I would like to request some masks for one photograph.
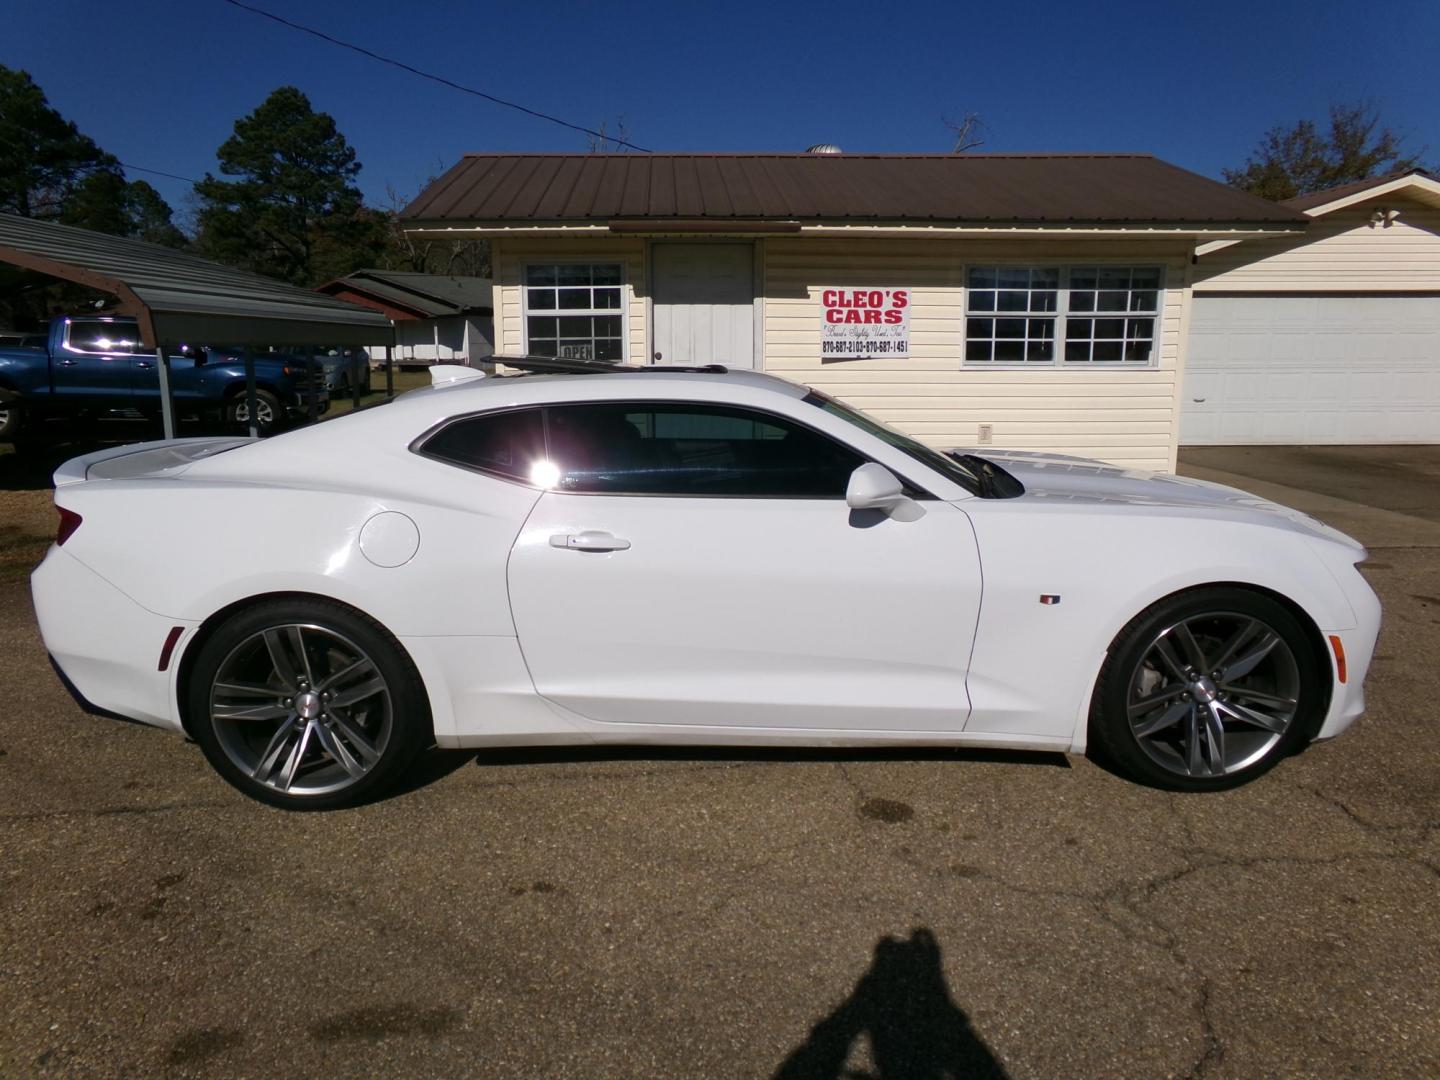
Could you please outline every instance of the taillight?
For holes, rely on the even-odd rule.
[[[57,507],[60,519],[55,542],[57,546],[62,546],[78,529],[82,522],[82,517],[77,513],[62,507]]]

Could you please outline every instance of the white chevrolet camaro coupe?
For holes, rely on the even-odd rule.
[[[423,748],[614,743],[645,744],[946,745],[1095,753],[1141,783],[1204,792],[1246,782],[1312,741],[1336,736],[1363,711],[1362,683],[1378,633],[1380,605],[1358,570],[1363,547],[1306,515],[1229,488],[1075,458],[932,450],[822,393],[766,375],[715,368],[669,369],[529,361],[530,373],[483,378],[468,369],[436,369],[437,385],[360,412],[263,441],[227,438],[140,444],[75,458],[56,472],[59,536],[32,580],[43,640],[68,686],[89,709],[188,733],[227,782],[280,807],[333,807],[373,797]]]

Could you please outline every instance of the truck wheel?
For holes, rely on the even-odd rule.
[[[0,441],[14,441],[23,424],[23,415],[21,406],[16,401],[5,405],[0,405]]]
[[[257,388],[256,395],[257,427],[260,435],[269,435],[281,430],[282,411],[278,399],[268,391]],[[232,425],[248,428],[250,421],[247,394],[242,390],[228,401],[226,408],[226,420]]]

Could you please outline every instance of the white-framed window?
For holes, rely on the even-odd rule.
[[[530,355],[603,360],[619,363],[624,359],[624,303],[621,265],[617,263],[533,263],[524,268],[525,349]]]
[[[969,267],[966,277],[966,366],[1152,366],[1157,355],[1155,345],[1163,297],[1163,268],[1152,266],[1076,266],[999,265]]]

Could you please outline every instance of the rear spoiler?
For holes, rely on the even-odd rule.
[[[57,469],[53,478],[56,488],[98,479],[122,479],[142,476],[177,475],[196,461],[257,441],[250,438],[229,436],[170,439],[115,447],[70,459]]]

